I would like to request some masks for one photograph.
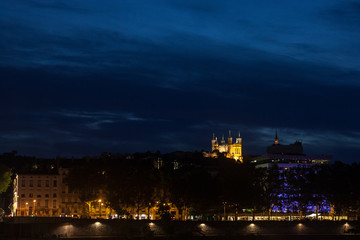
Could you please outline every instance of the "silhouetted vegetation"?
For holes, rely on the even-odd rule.
[[[0,194],[4,192],[9,188],[11,181],[11,176],[12,174],[11,169],[5,166],[0,164]]]
[[[188,214],[196,215],[207,220],[218,220],[227,215],[237,216],[239,212],[257,213],[261,212],[270,217],[274,211],[286,212],[290,214],[296,212],[303,216],[308,212],[322,213],[327,212],[332,208],[334,219],[338,216],[350,215],[357,216],[360,211],[360,166],[357,162],[351,165],[338,162],[328,165],[300,165],[296,167],[281,170],[276,164],[269,168],[256,168],[255,164],[245,163],[241,164],[226,158],[204,158],[200,152],[190,153],[177,152],[163,155],[158,153],[147,153],[117,155],[105,154],[98,157],[88,157],[81,159],[60,159],[50,162],[58,167],[64,166],[70,170],[66,181],[71,189],[78,192],[80,199],[84,204],[102,199],[105,204],[113,209],[120,215],[130,215],[129,209],[135,209],[138,216],[141,210],[147,209],[149,214],[150,208],[157,206],[160,215],[165,219],[171,219],[169,203],[175,205],[179,212],[180,218],[184,220]],[[17,165],[16,171],[20,171],[21,165],[16,162],[15,154],[0,157],[5,158],[10,156]],[[27,162],[29,166],[40,161],[33,159]],[[9,185],[8,174],[2,184]]]

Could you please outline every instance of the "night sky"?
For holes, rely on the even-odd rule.
[[[213,131],[220,139],[230,128],[235,136],[241,130],[244,154],[264,154],[268,145],[272,144],[276,127],[282,145],[302,140],[305,153],[314,155],[329,154],[336,160],[347,162],[359,161],[360,151],[360,81],[360,3],[356,1],[335,0],[297,1],[255,1],[207,1],[139,1],[133,0],[113,1],[1,0],[0,8],[0,153],[15,150],[21,155],[31,155],[42,157],[99,155],[103,152],[139,152],[159,150],[163,153],[179,150],[184,151],[209,150]]]

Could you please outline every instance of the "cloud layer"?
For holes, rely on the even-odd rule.
[[[0,9],[1,36],[0,41],[0,82],[2,86],[0,120],[0,151],[17,150],[21,153],[42,156],[78,156],[97,154],[103,151],[116,152],[194,150],[209,149],[209,141],[214,131],[219,136],[231,129],[242,134],[245,153],[264,153],[267,145],[271,144],[275,127],[279,129],[280,137],[286,144],[302,139],[306,152],[316,154],[333,154],[336,160],[357,161],[360,112],[358,107],[360,75],[358,57],[360,52],[359,5],[352,1],[319,1],[313,2],[285,1],[224,1],[195,1],[187,3],[180,1],[156,1],[146,2],[126,1],[105,3],[93,0],[89,1],[16,1],[5,0]]]

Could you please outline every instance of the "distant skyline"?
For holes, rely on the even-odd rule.
[[[161,0],[147,1],[126,0],[122,1],[85,1],[5,0],[0,3],[0,84],[2,91],[0,95],[0,153],[16,150],[20,154],[42,157],[98,155],[102,152],[143,152],[148,150],[166,152],[178,151],[210,150],[212,134],[227,135],[229,129],[235,134],[241,132],[244,154],[263,154],[273,141],[276,128],[281,144],[289,144],[299,140],[303,142],[304,153],[313,155],[330,154],[334,159],[349,163],[360,160],[360,108],[360,61],[360,3],[356,1],[336,0],[301,1],[217,1],[165,1]]]

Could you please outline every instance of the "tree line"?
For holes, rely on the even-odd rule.
[[[276,164],[269,168],[257,168],[255,164],[247,163],[239,164],[233,160],[224,158],[204,158],[201,153],[186,153],[161,154],[134,154],[131,158],[104,156],[99,158],[80,161],[72,166],[67,181],[70,188],[78,191],[81,201],[85,202],[94,201],[100,198],[106,199],[107,204],[119,214],[128,215],[128,209],[132,208],[139,212],[157,206],[160,214],[163,218],[169,217],[169,210],[168,203],[174,204],[181,215],[181,219],[185,219],[188,214],[200,216],[205,219],[218,219],[227,214],[237,217],[239,212],[266,213],[269,217],[275,212],[284,212],[290,215],[296,213],[302,218],[308,213],[316,213],[316,217],[321,214],[330,213],[335,221],[338,216],[357,215],[360,209],[360,165],[356,163],[350,165],[339,162],[328,165],[300,165],[296,167],[281,170]]]

